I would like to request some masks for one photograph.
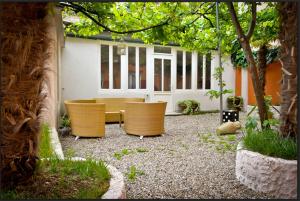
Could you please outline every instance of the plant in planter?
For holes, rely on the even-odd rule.
[[[227,99],[227,105],[228,109],[233,110],[241,111],[243,107],[243,98],[240,96],[229,96]]]
[[[182,101],[178,101],[177,103],[178,105],[181,109],[183,114],[192,115],[192,114],[196,114],[200,113],[200,103],[198,101],[194,100],[184,100]]]
[[[290,137],[284,137],[279,134],[278,129],[279,121],[276,119],[268,119],[263,122],[265,128],[261,129],[258,125],[258,119],[254,117],[248,116],[245,126],[246,135],[242,139],[237,148],[236,161],[236,177],[241,183],[254,190],[262,192],[269,193],[277,198],[291,198],[295,199],[297,196],[297,143],[295,139]]]
[[[65,113],[64,116],[63,114],[60,120],[60,126],[58,130],[61,135],[64,136],[69,135],[71,131],[71,127],[70,126],[71,122],[69,118]]]

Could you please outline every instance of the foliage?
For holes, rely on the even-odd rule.
[[[226,85],[224,81],[223,80],[221,84],[220,81],[220,77],[224,71],[224,68],[222,67],[217,67],[216,69],[215,67],[215,71],[213,75],[213,77],[218,81],[218,85],[219,87],[222,83],[223,90],[222,88],[222,92],[220,91],[214,90],[210,90],[204,95],[209,95],[209,97],[212,101],[213,98],[218,98],[222,95],[229,94],[233,93],[233,90],[231,89],[226,89],[224,88]]]
[[[64,114],[64,116],[63,114],[60,120],[60,127],[70,127],[71,122],[68,116],[69,115]]]
[[[91,159],[88,159],[84,161],[74,161],[69,158],[62,160],[56,158],[52,158],[47,160],[46,159],[39,161],[37,170],[29,184],[17,186],[14,190],[1,192],[0,197],[2,199],[74,199],[99,199],[108,189],[111,176],[105,164],[101,161],[95,161]]]
[[[55,157],[55,155],[51,145],[50,133],[50,129],[48,125],[47,124],[43,124],[40,136],[39,149],[38,153],[40,158],[50,158]]]
[[[200,103],[198,101],[194,100],[182,100],[184,101],[179,101],[177,102],[178,106],[182,107],[183,109],[182,113],[185,114],[190,115],[194,114],[198,114],[200,111]]]
[[[241,110],[243,107],[243,98],[240,96],[230,96],[228,97],[227,98],[227,105],[228,109],[233,109],[238,111],[242,111]]]
[[[293,139],[289,138],[282,138],[277,131],[269,129],[265,129],[267,130],[259,131],[254,131],[254,130],[247,132],[243,139],[244,144],[247,149],[269,156],[283,158],[283,159],[296,160],[297,158],[297,144]]]
[[[199,138],[200,136],[200,141],[207,144],[212,146],[217,152],[224,153],[227,151],[235,151],[236,149],[236,147],[239,141],[236,136],[235,134],[230,134],[222,136],[218,135],[214,135],[211,133],[207,133],[209,134],[198,134]]]
[[[248,67],[248,65],[244,52],[240,49],[235,52],[231,54],[231,60],[235,67],[239,67],[244,68]],[[269,64],[278,59],[279,55],[279,47],[274,47],[276,48],[268,48],[266,57],[267,61],[267,64]],[[256,61],[257,61],[257,51],[253,51],[253,55]]]
[[[131,166],[129,172],[126,173],[126,175],[128,179],[128,180],[133,181],[135,180],[138,175],[144,175],[145,173],[141,170],[137,169],[135,166]]]

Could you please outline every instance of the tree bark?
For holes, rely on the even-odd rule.
[[[13,188],[18,184],[24,182],[32,176],[36,167],[38,144],[38,139],[40,131],[40,116],[45,96],[42,92],[46,75],[44,65],[49,56],[48,49],[50,44],[50,40],[47,35],[48,24],[46,18],[47,14],[47,3],[0,3],[0,25],[1,29],[0,38],[0,53],[1,70],[0,97],[1,101],[0,126],[0,188]]]
[[[261,87],[263,91],[263,95],[265,95],[265,77],[267,65],[267,61],[266,57],[267,53],[267,48],[265,43],[264,45],[260,46],[259,50],[258,51],[258,72],[259,78],[261,85]]]
[[[254,28],[256,23],[256,4],[254,1],[252,4],[252,18],[248,33],[245,35],[243,31],[237,18],[236,13],[234,9],[233,4],[228,2],[227,4],[232,20],[237,32],[240,43],[244,51],[249,67],[252,81],[258,109],[261,125],[262,129],[263,127],[263,121],[268,119],[268,117],[266,107],[264,100],[264,93],[259,79],[256,65],[250,45],[250,39],[253,33]]]
[[[281,135],[288,136],[297,137],[297,48],[298,50],[297,41],[297,2],[279,2],[278,8],[280,19],[280,30],[279,37],[281,45],[280,54],[280,61],[282,65],[282,77],[281,94],[282,102],[281,100],[280,131]]]

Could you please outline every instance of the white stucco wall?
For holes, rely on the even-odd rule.
[[[121,73],[122,77],[121,84],[121,89],[100,89],[100,44],[117,44],[112,42],[96,40],[75,38],[66,37],[65,47],[62,51],[62,67],[61,71],[62,103],[63,105],[63,100],[72,99],[85,99],[99,97],[142,97],[146,99],[146,101],[155,101],[159,99],[163,99],[171,101],[167,108],[168,112],[177,110],[177,103],[179,100],[190,99],[194,99],[200,101],[201,105],[201,110],[210,110],[219,109],[219,100],[210,100],[208,96],[204,96],[207,90],[200,90],[196,89],[196,80],[197,72],[196,70],[197,64],[192,62],[192,89],[188,90],[180,90],[176,89],[176,50],[179,47],[172,47],[172,55],[153,54],[153,46],[141,44],[131,44],[131,46],[138,46],[147,47],[146,53],[147,55],[147,89],[128,89],[127,83],[128,83],[127,73],[128,69],[127,64],[128,62],[127,55],[121,55]],[[162,56],[172,60],[171,67],[172,76],[171,83],[172,92],[168,94],[164,94],[154,93],[153,88],[154,78],[154,70],[153,65],[154,61],[154,57],[158,57]],[[225,70],[223,77],[226,84],[226,88],[234,89],[235,83],[235,74],[229,57],[223,57],[223,66]],[[214,67],[217,66],[217,62],[216,51],[212,51],[212,56],[211,85],[213,89],[218,89],[217,81],[213,80]],[[193,51],[192,58],[196,63],[197,54]],[[226,108],[226,95],[223,101],[224,108]],[[127,50],[125,54],[129,54]]]

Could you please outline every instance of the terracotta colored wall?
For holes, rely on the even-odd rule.
[[[235,77],[235,96],[241,96],[241,70],[243,69],[239,68],[236,68],[235,71],[236,76]]]
[[[280,62],[277,61],[272,63],[267,66],[266,77],[265,95],[271,95],[272,97],[272,104],[275,105],[279,105],[280,103],[280,91],[281,71],[281,66]],[[251,76],[249,70],[248,71],[248,104],[251,105],[256,105],[256,101],[253,88]]]

